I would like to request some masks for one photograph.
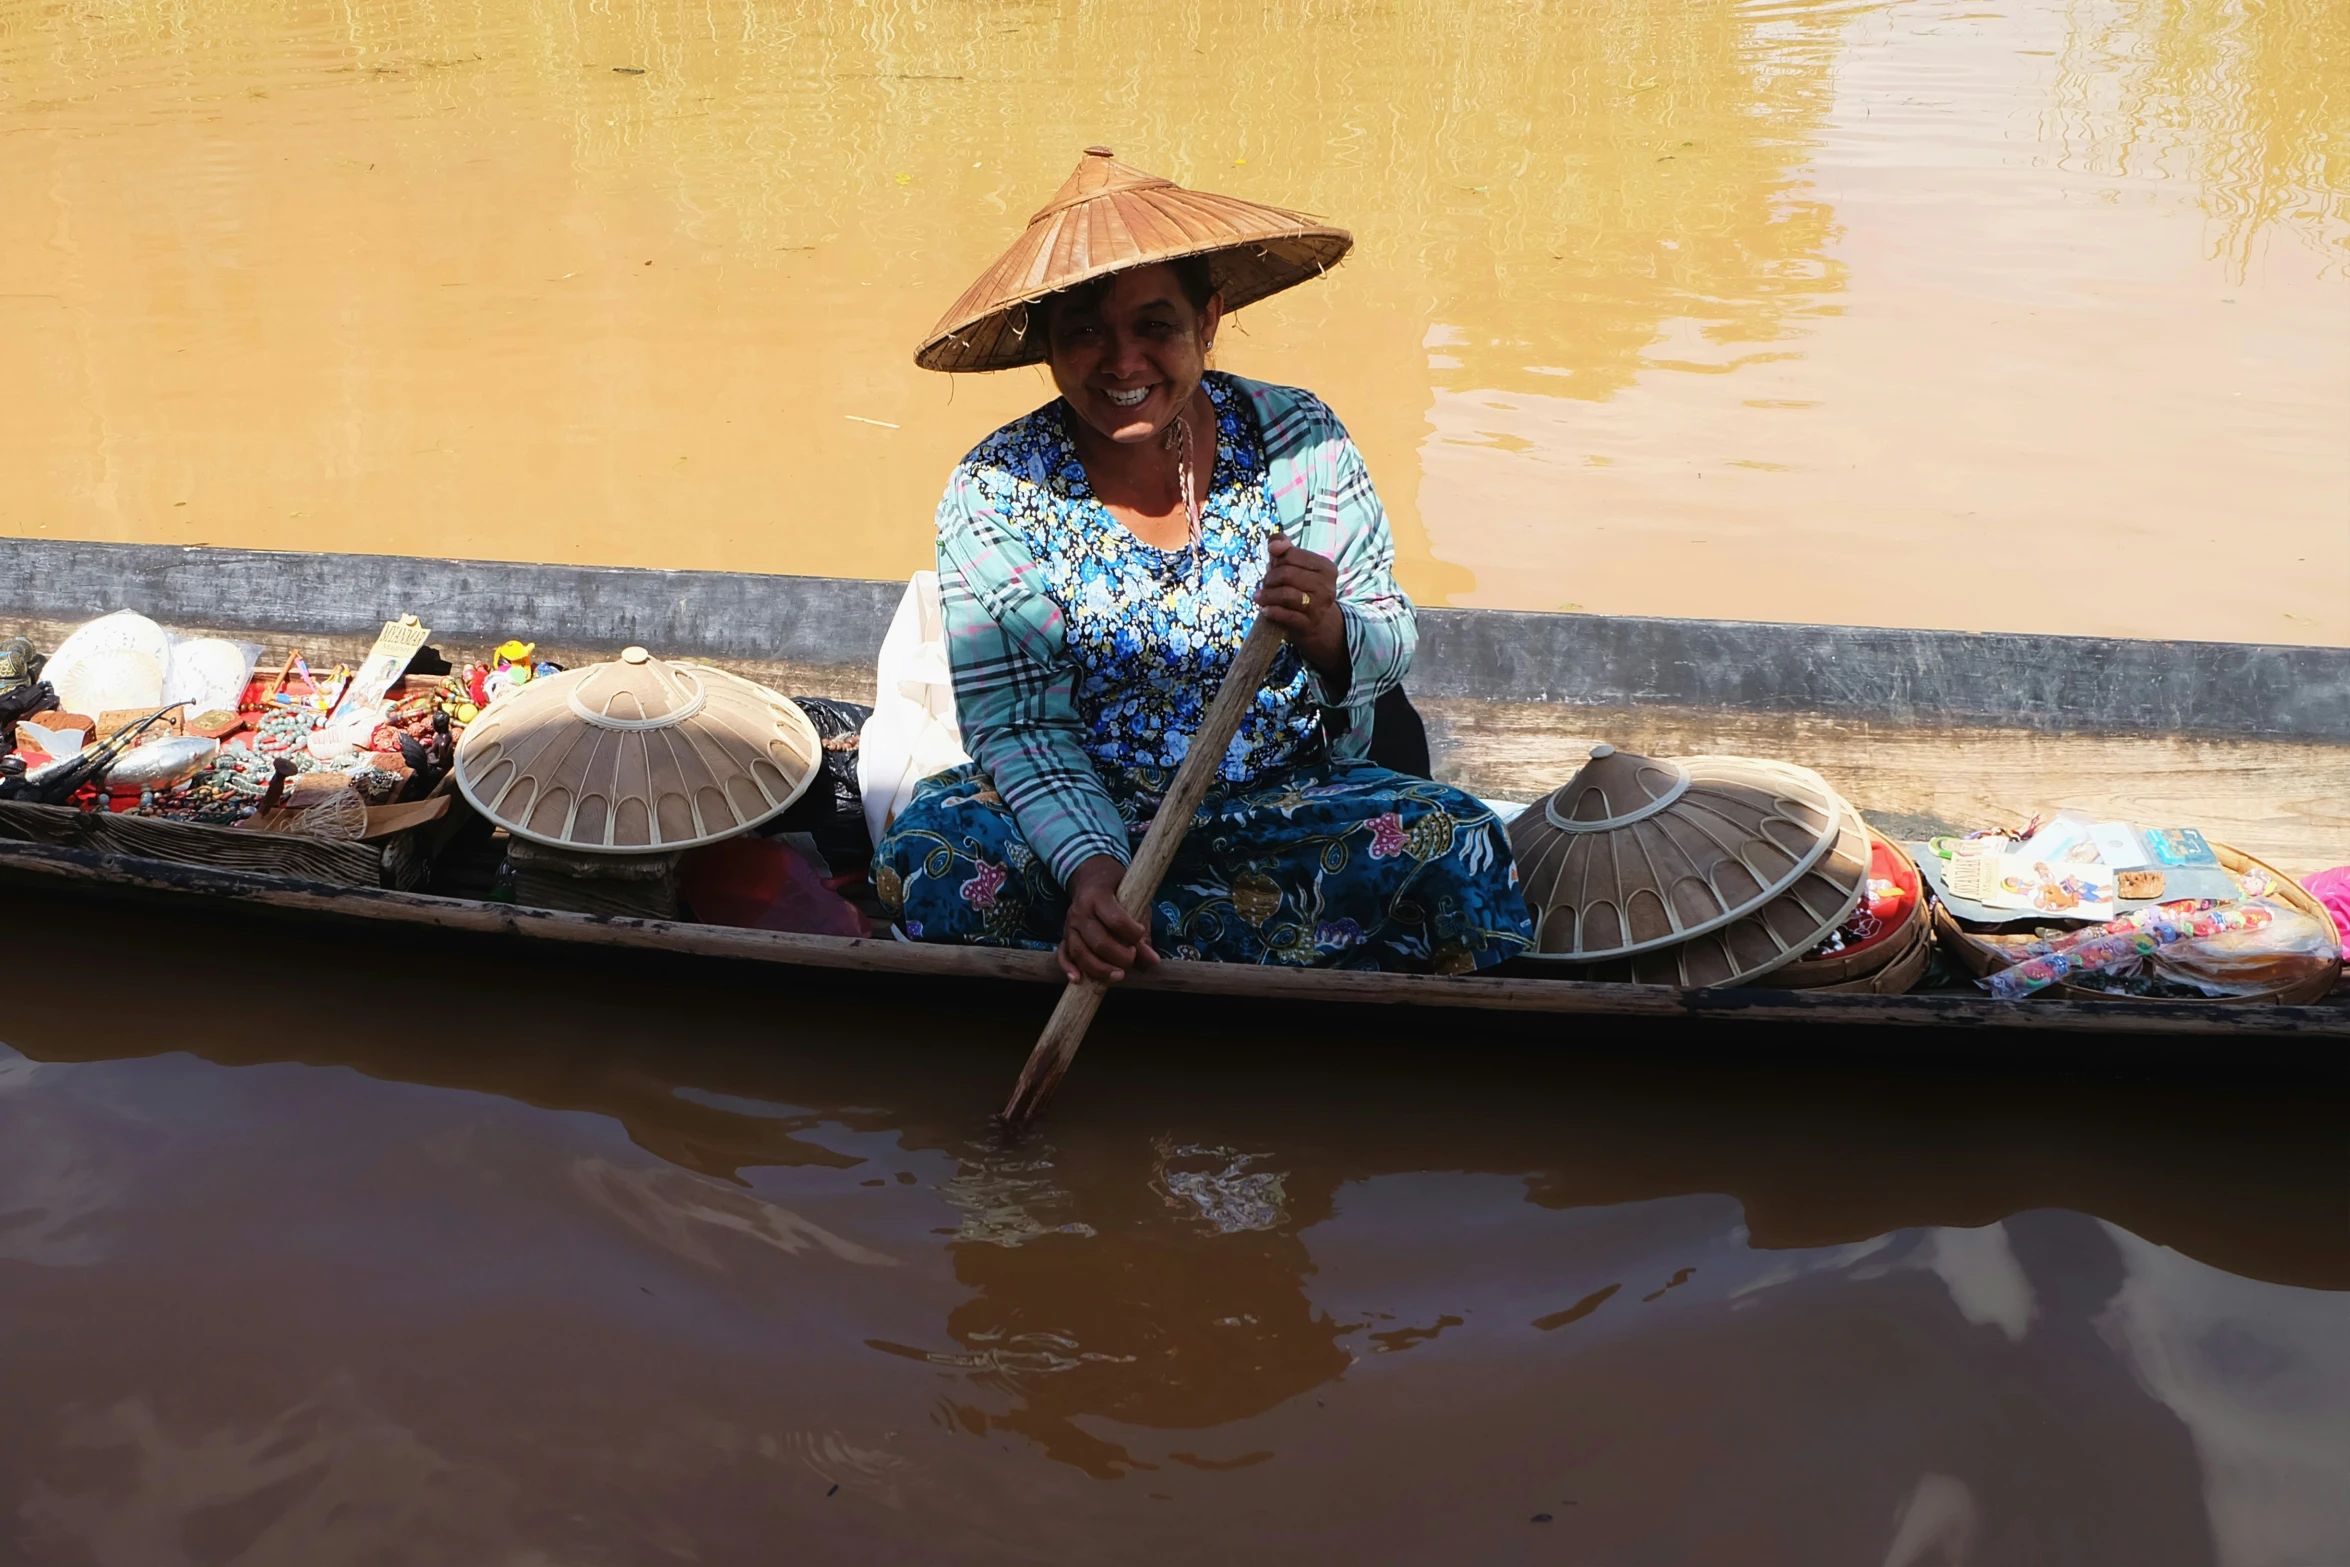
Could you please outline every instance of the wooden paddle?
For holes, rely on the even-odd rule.
[[[1284,634],[1273,622],[1260,616],[1251,627],[1119,886],[1118,901],[1128,914],[1149,929],[1149,906],[1282,642]],[[1069,983],[1026,1063],[1001,1118],[1007,1131],[1017,1131],[1044,1109],[1080,1047],[1107,988],[1100,981],[1082,980]]]

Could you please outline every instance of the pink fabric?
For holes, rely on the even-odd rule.
[[[2331,914],[2346,947],[2350,947],[2350,865],[2325,870],[2303,879],[2302,884],[2306,890],[2326,907]]]

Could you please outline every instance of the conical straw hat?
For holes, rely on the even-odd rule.
[[[629,648],[619,660],[541,678],[501,696],[464,734],[453,763],[459,789],[475,808],[519,837],[555,847],[592,853],[641,854],[682,849],[744,832],[787,809],[807,789],[821,761],[821,744],[812,724],[797,705],[769,689],[715,668],[655,660],[641,648]]]
[[[1050,294],[1117,271],[1193,256],[1206,256],[1226,310],[1235,310],[1326,272],[1352,248],[1352,234],[1297,212],[1189,189],[1117,161],[1108,147],[1089,147],[1074,173],[1005,254],[948,310],[917,351],[916,362],[926,369],[961,372],[999,370],[1044,360],[1042,334],[1028,330],[1026,305]]]
[[[1869,854],[1865,823],[1815,772],[1788,764],[1732,756],[1650,759],[1599,745],[1571,781],[1518,816],[1508,833],[1537,930],[1536,956],[1602,966],[1577,975],[1682,985],[1738,984],[1799,958],[1848,916],[1865,886]]]

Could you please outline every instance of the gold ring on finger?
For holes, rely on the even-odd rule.
[[[1311,607],[1312,597],[1310,592],[1301,591],[1301,608]]]

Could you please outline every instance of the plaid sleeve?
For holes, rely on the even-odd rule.
[[[1043,587],[1041,569],[1026,544],[988,499],[971,468],[959,466],[938,511],[937,550],[946,639],[962,744],[990,775],[1025,838],[1062,884],[1085,858],[1104,853],[1124,863],[1130,858],[1125,826],[1083,747],[1073,693],[1076,670],[1066,650],[1063,616]]]
[[[1401,684],[1410,666],[1417,642],[1415,610],[1394,579],[1394,546],[1389,524],[1358,448],[1334,413],[1315,396],[1292,388],[1257,388],[1268,452],[1286,459],[1277,463],[1275,501],[1298,543],[1332,559],[1338,568],[1340,605],[1349,649],[1350,681],[1341,703],[1350,718],[1349,730],[1334,748],[1340,755],[1361,755],[1368,747],[1375,703],[1381,695]],[[1332,705],[1319,674],[1308,667],[1309,688],[1316,701]]]

